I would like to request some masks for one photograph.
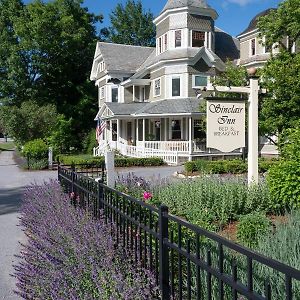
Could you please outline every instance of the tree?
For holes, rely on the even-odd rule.
[[[133,45],[144,46],[155,46],[155,26],[153,23],[154,16],[150,11],[146,12],[144,10],[141,1],[128,0],[124,7],[120,2],[116,7],[114,11],[110,15],[111,27],[102,29],[101,33],[104,40],[110,41],[116,43]]]
[[[88,13],[87,9],[82,7],[83,0],[56,0],[46,3],[41,0],[37,0],[27,5],[23,5],[21,0],[0,0],[0,28],[2,28],[0,35],[1,40],[0,49],[0,101],[6,104],[19,106],[26,101],[35,100],[40,106],[54,103],[58,112],[64,114],[67,119],[73,118],[74,133],[76,132],[78,139],[94,125],[94,117],[97,111],[97,93],[89,79],[90,70],[92,63],[96,39],[95,23],[103,20],[102,16],[98,16]]]
[[[269,92],[267,97],[262,99],[260,114],[260,127],[262,132],[271,135],[277,135],[287,128],[292,128],[296,126],[300,115],[300,56],[299,52],[292,53],[293,43],[299,44],[300,30],[300,22],[299,24],[300,15],[299,0],[286,0],[280,4],[277,10],[272,11],[267,16],[261,17],[258,23],[259,30],[261,33],[261,37],[265,37],[265,44],[270,47],[275,44],[280,48],[280,53],[272,56],[263,69],[262,76],[264,85]],[[284,42],[288,36],[289,43]]]
[[[5,130],[5,132],[15,139],[16,142],[21,145],[29,141],[40,138],[45,139],[52,131],[54,129],[58,119],[58,115],[55,107],[52,103],[44,106],[39,106],[36,102],[32,101],[27,101],[22,103],[20,107],[14,106],[5,106],[1,107],[0,114],[0,119],[2,120]]]

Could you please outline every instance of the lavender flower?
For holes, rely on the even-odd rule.
[[[156,299],[153,291],[157,291],[152,274],[145,270],[130,264],[128,257],[124,252],[117,248],[111,234],[114,227],[99,220],[95,221],[89,213],[71,206],[68,195],[64,194],[57,182],[53,181],[40,186],[35,185],[28,188],[25,192],[21,218],[21,224],[28,239],[26,244],[22,246],[19,263],[15,268],[15,275],[18,280],[16,293],[24,299],[33,299],[76,300],[81,299],[85,300],[100,299],[108,300],[117,299]]]

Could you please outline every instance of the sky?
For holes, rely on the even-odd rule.
[[[271,7],[277,7],[281,0],[207,0],[209,5],[217,11],[220,17],[216,21],[216,26],[228,33],[235,36],[245,30],[253,17],[260,12]],[[84,0],[84,6],[88,7],[89,11],[98,14],[102,14],[104,17],[104,23],[99,27],[109,26],[109,14],[115,7],[119,3],[125,4],[127,0]],[[142,0],[145,10],[150,10],[156,17],[160,12],[168,0]],[[27,4],[30,0],[23,1]]]

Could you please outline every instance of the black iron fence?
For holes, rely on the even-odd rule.
[[[300,271],[241,246],[204,229],[189,223],[182,219],[170,214],[166,205],[158,208],[106,186],[101,180],[97,182],[93,179],[83,175],[70,168],[59,166],[58,177],[61,184],[71,196],[74,204],[92,211],[95,217],[99,218],[101,210],[106,221],[114,224],[117,243],[131,251],[136,262],[149,269],[155,274],[157,283],[160,287],[161,299],[198,299],[253,299],[257,300],[268,299],[300,299]]]

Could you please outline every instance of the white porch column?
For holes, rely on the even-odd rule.
[[[145,118],[143,118],[143,146],[145,149],[145,143],[146,135],[146,131],[145,133],[146,129]]]
[[[139,138],[139,119],[136,119],[136,146],[138,144]]]
[[[248,124],[248,184],[254,183],[258,184],[258,95],[259,87],[257,78],[250,78],[250,90],[248,106],[248,119],[249,117]]]
[[[165,118],[165,134],[164,132],[165,137],[165,141],[168,141],[169,139],[169,118]]]
[[[110,140],[109,138],[110,142],[112,142],[113,138],[113,133],[112,124],[112,120],[108,121],[110,122]]]
[[[193,152],[193,129],[192,124],[193,126],[193,120],[191,116],[189,119],[189,161],[193,160],[192,159],[192,156],[191,156]]]
[[[121,133],[120,121],[121,120],[117,119],[117,149],[119,149],[119,145]]]
[[[135,85],[133,85],[133,103],[135,100]]]

